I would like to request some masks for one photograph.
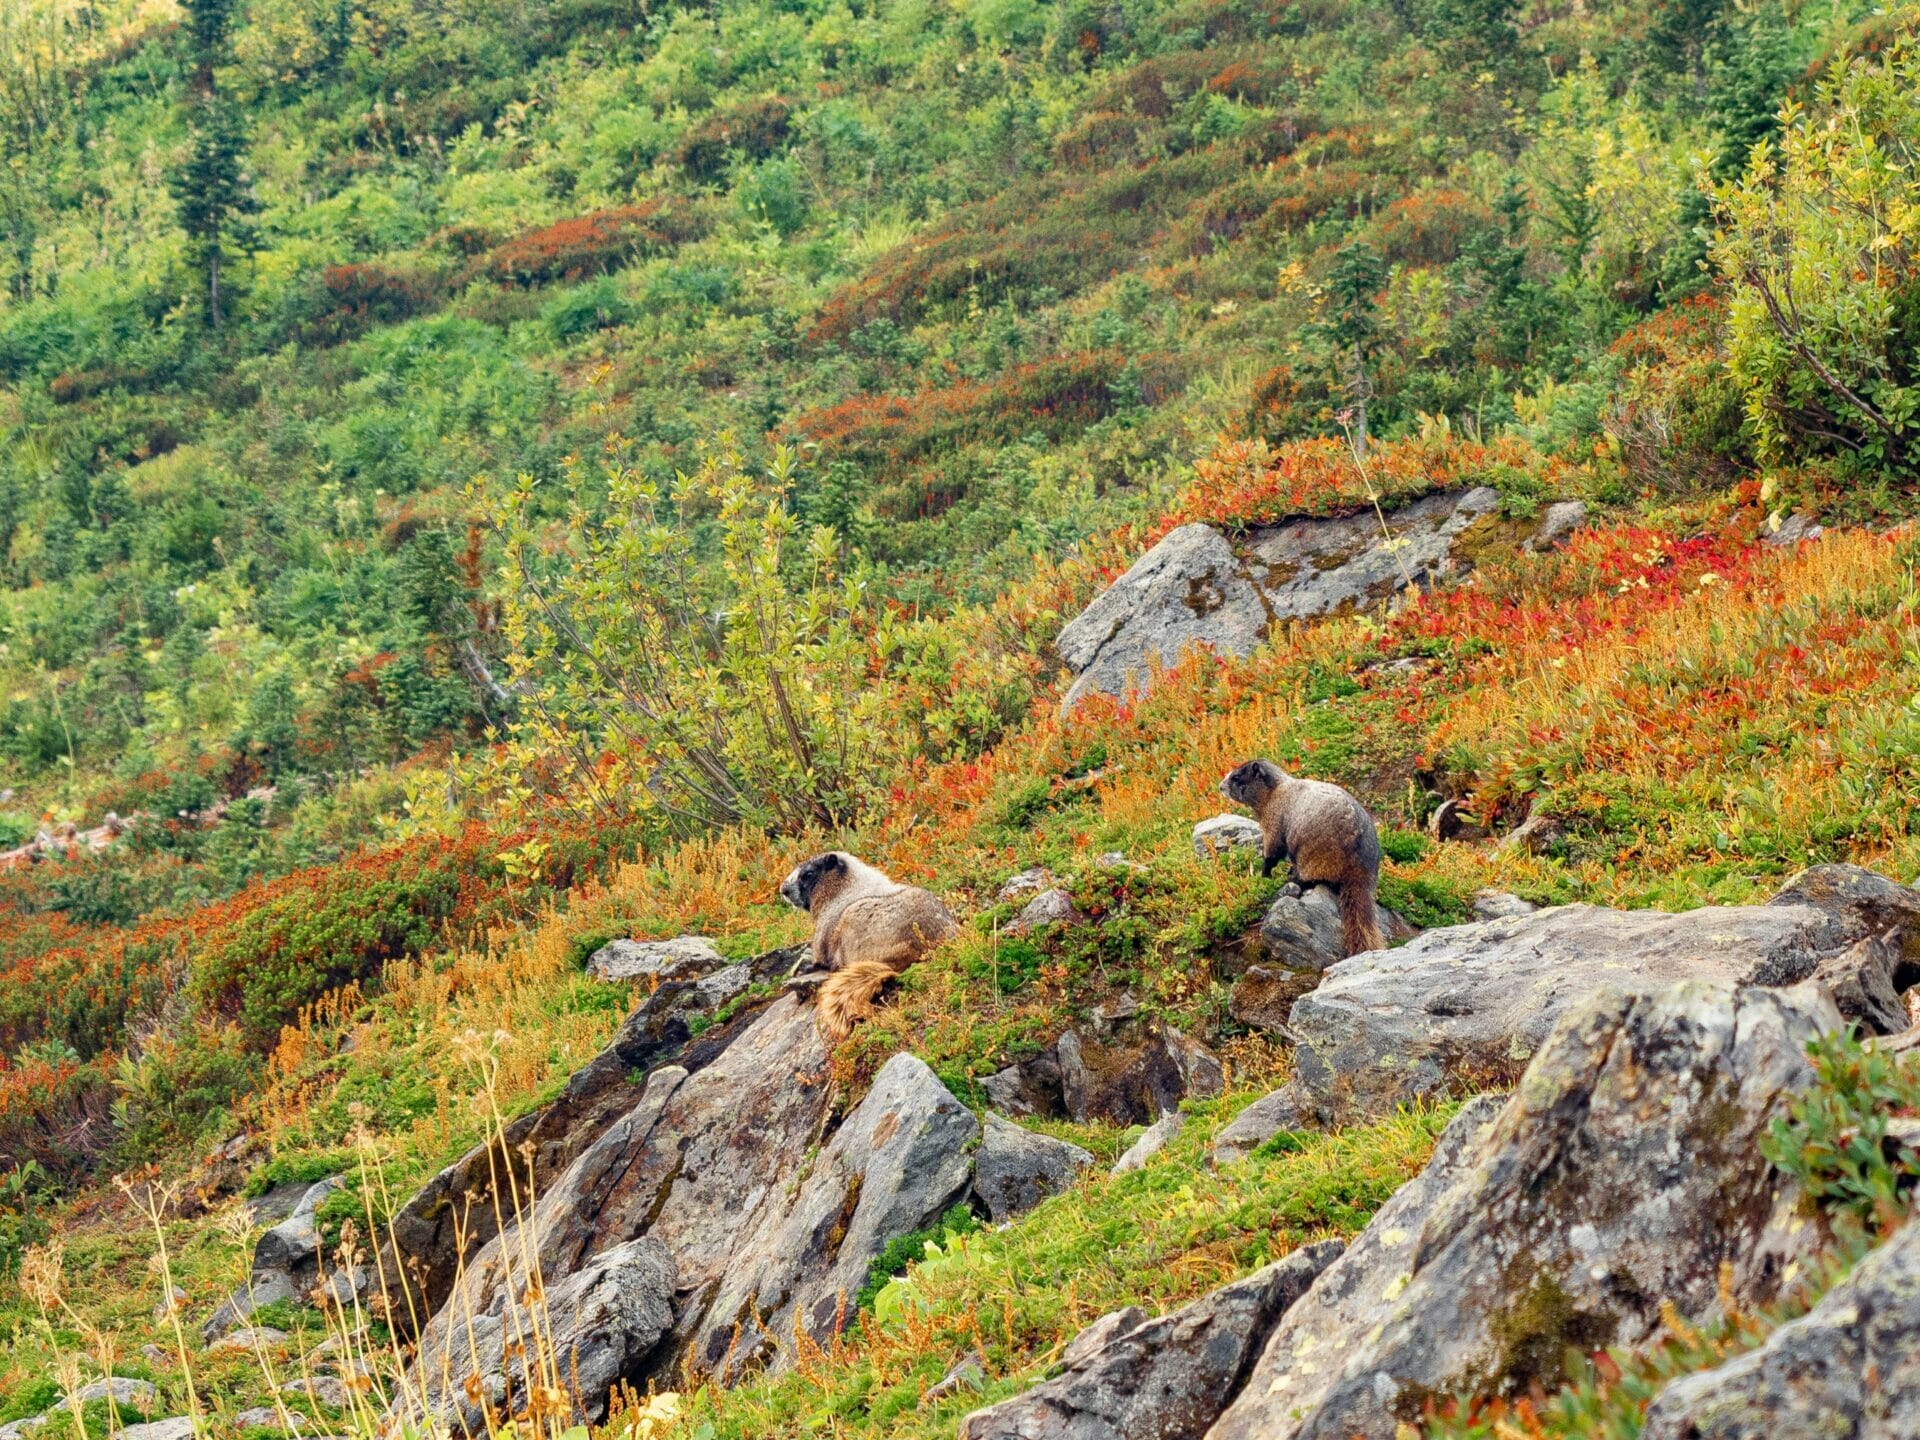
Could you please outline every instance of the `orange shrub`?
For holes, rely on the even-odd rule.
[[[1447,264],[1458,257],[1468,239],[1492,225],[1491,212],[1476,199],[1456,189],[1441,188],[1396,199],[1369,227],[1372,244],[1388,262],[1425,266]]]
[[[1151,405],[1180,384],[1179,370],[1167,356],[1127,357],[1114,350],[1065,354],[1014,368],[991,382],[966,382],[912,396],[859,396],[833,407],[807,412],[790,421],[786,434],[818,444],[833,457],[851,460],[886,478],[898,478],[917,460],[951,448],[988,443],[1003,443],[1036,431],[1054,439],[1073,433],[1113,412],[1115,383],[1134,365],[1144,397]]]
[[[1260,439],[1225,440],[1195,466],[1196,476],[1155,531],[1155,538],[1195,519],[1230,525],[1265,524],[1287,516],[1332,514],[1368,506],[1376,496],[1384,505],[1447,489],[1486,482],[1503,472],[1546,473],[1553,465],[1523,440],[1506,435],[1485,443],[1447,435],[1433,438],[1411,437],[1373,445],[1364,474],[1344,441],[1323,438],[1290,441],[1276,450]]]
[[[670,248],[699,237],[705,230],[704,216],[681,197],[660,196],[634,206],[617,207],[563,220],[525,233],[493,249],[485,264],[485,273],[499,281],[531,286],[558,280],[574,280],[614,270],[645,250]]]

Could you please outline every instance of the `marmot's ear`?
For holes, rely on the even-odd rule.
[[[843,871],[847,869],[847,857],[841,852],[827,852],[821,859],[821,874],[836,871]]]

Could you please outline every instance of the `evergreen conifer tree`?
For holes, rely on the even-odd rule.
[[[180,225],[188,237],[190,262],[206,279],[206,314],[211,327],[218,330],[223,320],[223,261],[250,240],[251,218],[259,209],[246,168],[247,134],[239,112],[219,90],[216,67],[226,58],[235,0],[184,0],[193,68],[186,100],[189,140],[187,157],[170,181]]]

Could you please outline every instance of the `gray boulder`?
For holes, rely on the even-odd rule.
[[[321,1277],[320,1237],[316,1217],[317,1209],[343,1181],[338,1175],[305,1185],[285,1218],[264,1232],[256,1242],[248,1284],[234,1291],[202,1325],[202,1341],[209,1343],[246,1323],[256,1309],[280,1301],[304,1304]]]
[[[1285,1131],[1313,1128],[1311,1105],[1295,1083],[1291,1082],[1249,1105],[1215,1135],[1210,1152],[1215,1165],[1231,1163],[1244,1158],[1275,1135]]]
[[[158,1388],[148,1381],[125,1377],[114,1376],[86,1384],[68,1396],[63,1404],[84,1404],[99,1400],[110,1400],[115,1404],[149,1414],[158,1397]]]
[[[1044,867],[1033,867],[1016,873],[1007,880],[996,894],[996,899],[1003,903],[1050,888],[1055,884],[1052,875]]]
[[[1201,860],[1211,859],[1238,851],[1258,855],[1262,852],[1263,840],[1261,829],[1257,822],[1247,817],[1235,814],[1220,814],[1194,825],[1191,838],[1194,851]]]
[[[1255,528],[1232,540],[1208,524],[1185,524],[1167,535],[1060,633],[1055,650],[1077,677],[1062,704],[1069,711],[1091,692],[1120,695],[1149,686],[1154,664],[1173,666],[1192,645],[1239,658],[1252,653],[1275,623],[1374,608],[1406,589],[1467,568],[1478,537],[1518,548],[1566,521],[1566,511],[1526,523],[1501,520],[1497,491],[1481,488],[1432,494],[1406,504],[1387,516],[1390,539],[1371,508],[1327,518],[1304,517]]]
[[[664,1244],[643,1237],[605,1250],[565,1276],[546,1275],[545,1333],[560,1374],[576,1391],[582,1413],[592,1421],[604,1416],[606,1397],[614,1384],[631,1373],[673,1324],[674,1263]],[[410,1373],[429,1416],[453,1420],[471,1434],[485,1433],[484,1408],[527,1393],[528,1378],[522,1319],[509,1311],[518,1300],[502,1287],[484,1311],[459,1317],[437,1333],[429,1329],[435,1344],[424,1347]],[[427,1417],[408,1412],[407,1418],[417,1421]]]
[[[1054,1044],[1066,1114],[1078,1123],[1098,1121],[1122,1125],[1152,1123],[1177,1107],[1183,1098],[1217,1096],[1224,1088],[1224,1072],[1217,1058],[1204,1046],[1177,1031],[1165,1027],[1132,1044],[1118,1041],[1108,1044],[1070,1030]]]
[[[1199,1440],[1239,1389],[1251,1363],[1276,1323],[1341,1251],[1340,1242],[1325,1242],[1303,1249],[1160,1319],[1148,1319],[1138,1310],[1117,1312],[1095,1323],[1093,1340],[1081,1337],[1068,1346],[1065,1371],[1018,1396],[967,1417],[960,1427],[960,1440]]]
[[[1380,1115],[1407,1101],[1464,1087],[1481,1088],[1512,1083],[1561,1017],[1601,989],[1648,993],[1690,977],[1775,986],[1806,978],[1834,945],[1835,926],[1821,910],[1791,905],[1709,908],[1676,915],[1649,911],[1627,912],[1577,905],[1428,932],[1397,949],[1372,952],[1337,963],[1291,1010],[1287,1029],[1296,1042],[1295,1073],[1303,1099],[1327,1118]]]
[[[1112,1175],[1126,1174],[1142,1168],[1185,1129],[1185,1117],[1180,1111],[1172,1111],[1147,1128],[1119,1158],[1112,1168]]]
[[[1347,1252],[1277,1325],[1239,1398],[1209,1433],[1214,1440],[1391,1440],[1431,1397],[1461,1392],[1512,1394],[1557,1383],[1566,1351],[1640,1344],[1658,1332],[1664,1303],[1694,1321],[1713,1315],[1724,1293],[1743,1310],[1775,1303],[1821,1247],[1825,1234],[1800,1211],[1798,1191],[1759,1154],[1758,1142],[1786,1098],[1812,1078],[1805,1042],[1840,1022],[1830,1000],[1813,986],[1770,991],[1722,983],[1691,982],[1652,995],[1612,992],[1596,995],[1560,1020],[1509,1101],[1474,1100],[1450,1124],[1426,1170],[1392,1198]]]
[[[173,1417],[125,1427],[118,1432],[121,1440],[192,1440],[196,1433],[196,1424],[192,1417]]]
[[[732,968],[703,976],[662,979],[597,1056],[571,1076],[558,1098],[507,1123],[503,1141],[474,1147],[428,1181],[392,1217],[378,1255],[385,1291],[393,1296],[392,1313],[380,1316],[406,1334],[447,1300],[460,1267],[497,1235],[497,1216],[512,1208],[504,1196],[496,1206],[494,1187],[543,1194],[581,1153],[641,1100],[644,1090],[632,1077],[672,1064],[688,1074],[701,1071],[750,1028],[773,997],[753,1000],[722,1026],[708,1025],[696,1038],[692,1021],[706,1019],[722,1000],[738,992]],[[791,947],[761,954],[745,966],[747,983],[769,985],[788,973],[805,947]],[[370,1287],[378,1308],[382,1282]]]
[[[1295,620],[1368,609],[1398,594],[1410,583],[1423,587],[1438,578],[1470,568],[1469,559],[1455,554],[1456,543],[1471,531],[1489,531],[1499,525],[1499,492],[1487,487],[1442,492],[1411,501],[1386,516],[1392,539],[1382,534],[1379,517],[1369,508],[1346,516],[1296,519],[1248,531],[1244,546],[1254,567],[1261,593],[1277,620]],[[1516,546],[1537,531],[1537,524],[1510,526]]]
[[[1007,934],[1022,936],[1051,925],[1081,923],[1084,918],[1077,909],[1069,891],[1056,887],[1041,891],[1032,898],[1007,928]]]
[[[1312,885],[1303,891],[1289,884],[1272,903],[1262,920],[1259,933],[1261,948],[1269,959],[1292,970],[1322,971],[1346,958],[1337,891],[1328,885]],[[1375,921],[1388,941],[1409,937],[1414,931],[1398,915],[1375,904]]]
[[[1920,1433],[1920,1224],[1909,1223],[1828,1292],[1808,1314],[1775,1330],[1761,1347],[1705,1372],[1673,1381],[1655,1400],[1647,1416],[1641,1440],[1786,1440],[1790,1437],[1845,1437],[1849,1440],[1910,1440]]]
[[[1549,548],[1567,537],[1585,523],[1587,512],[1585,502],[1578,500],[1568,500],[1550,504],[1542,514],[1537,532],[1525,542],[1523,548],[1533,551]]]
[[[1823,528],[1810,514],[1798,513],[1781,520],[1776,512],[1769,520],[1760,537],[1763,542],[1784,548],[1791,548],[1805,541],[1817,540],[1824,532]]]
[[[996,1224],[1025,1213],[1043,1200],[1070,1188],[1095,1160],[1084,1148],[1028,1130],[989,1112],[974,1166],[974,1191]]]
[[[587,960],[586,971],[596,979],[612,982],[674,978],[696,978],[721,968],[727,963],[712,941],[704,936],[683,935],[669,940],[615,939],[602,946]]]
[[[966,1193],[979,1125],[923,1061],[900,1053],[884,1064],[865,1098],[846,1118],[811,1166],[792,1201],[771,1209],[756,1231],[743,1236],[694,1342],[694,1357],[728,1380],[759,1364],[782,1368],[791,1361],[796,1323],[812,1341],[823,1345],[854,1319],[855,1300],[879,1255],[892,1240],[932,1224]]]
[[[232,1330],[214,1340],[205,1347],[208,1354],[231,1354],[240,1353],[257,1354],[264,1351],[271,1351],[287,1344],[290,1338],[287,1332],[268,1326],[247,1326]]]
[[[1223,533],[1210,526],[1195,523],[1177,528],[1141,557],[1119,580],[1062,630],[1055,643],[1056,652],[1077,677],[1063,701],[1063,711],[1070,710],[1089,693],[1124,695],[1131,689],[1147,689],[1154,665],[1174,666],[1188,647],[1200,644],[1234,657],[1245,657],[1262,641],[1271,618],[1261,595]]]
[[[320,1238],[316,1217],[317,1208],[341,1185],[343,1177],[337,1175],[317,1181],[307,1189],[289,1217],[266,1231],[256,1243],[252,1266],[255,1277],[272,1272],[281,1272],[296,1280],[304,1273],[317,1266]]]
[[[1476,892],[1473,902],[1475,918],[1481,920],[1509,919],[1535,912],[1540,907],[1511,893],[1486,889]]]

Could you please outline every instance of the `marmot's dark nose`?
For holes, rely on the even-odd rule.
[[[1230,773],[1223,777],[1218,786],[1218,791],[1224,796],[1231,798],[1231,789],[1230,789],[1232,777]]]

